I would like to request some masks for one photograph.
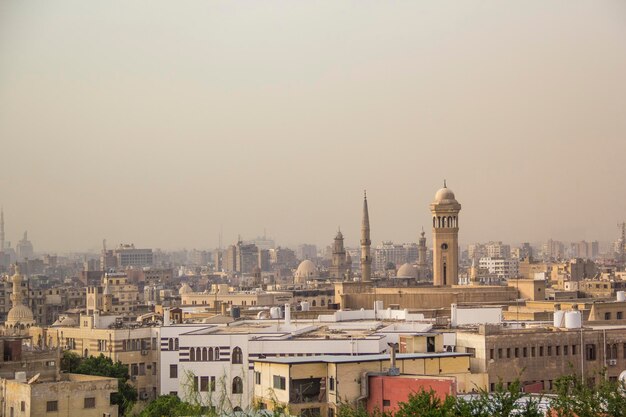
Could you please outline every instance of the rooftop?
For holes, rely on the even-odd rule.
[[[255,362],[286,364],[313,363],[317,362],[332,363],[342,363],[365,362],[390,360],[390,354],[378,354],[374,355],[357,355],[353,356],[331,355],[326,355],[306,357],[280,357],[262,358],[254,359]],[[448,352],[441,352],[437,353],[416,353],[396,354],[396,360],[407,360],[431,358],[444,358],[449,357],[472,356],[468,353]]]

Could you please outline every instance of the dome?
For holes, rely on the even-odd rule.
[[[412,264],[406,263],[405,262],[398,270],[396,274],[397,278],[413,278],[413,279],[417,278],[417,270]]]
[[[14,325],[17,323],[24,324],[33,324],[34,320],[32,311],[26,306],[22,304],[18,304],[9,311],[7,318],[6,323]]]
[[[457,203],[455,196],[452,190],[451,190],[445,186],[444,187],[437,191],[436,195],[435,196],[435,203],[444,203],[442,204],[451,203]]]
[[[181,295],[191,293],[193,292],[192,288],[186,283],[184,283],[179,290],[179,295]]]
[[[296,271],[294,275],[294,283],[304,283],[309,279],[318,276],[318,271],[314,263],[308,259],[301,262]]]
[[[61,326],[70,327],[77,326],[77,324],[75,320],[70,317],[66,317],[62,319],[60,323]]]

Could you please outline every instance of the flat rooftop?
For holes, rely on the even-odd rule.
[[[317,363],[317,362],[332,363],[345,363],[366,362],[390,360],[390,354],[377,354],[373,355],[356,355],[352,356],[336,355],[325,355],[306,357],[282,357],[260,358],[254,358],[255,362],[286,364]],[[414,353],[396,354],[396,360],[429,359],[468,356],[472,355],[468,353],[448,352],[439,352],[437,353]]]

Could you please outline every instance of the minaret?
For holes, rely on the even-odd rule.
[[[5,248],[5,242],[4,221],[4,217],[3,208],[4,207],[0,208],[0,252],[3,252]]]
[[[344,246],[344,238],[339,228],[334,241],[331,264],[330,271],[330,275],[331,279],[338,279],[342,280],[345,279],[346,265],[346,252]]]
[[[371,264],[372,262],[370,254],[370,248],[371,244],[370,235],[370,229],[368,208],[366,192],[364,192],[363,213],[361,229],[361,260],[362,282],[371,282]]]
[[[430,208],[433,218],[433,284],[437,286],[449,286],[458,284],[458,260],[459,256],[458,235],[458,215],[462,207],[455,198],[454,192],[448,189],[444,179],[444,187],[438,191],[435,196],[435,200],[431,203]]]
[[[423,229],[423,227],[420,236],[418,246],[418,267],[425,268],[427,265],[427,251],[425,233]]]

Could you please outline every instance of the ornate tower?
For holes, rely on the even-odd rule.
[[[438,191],[435,196],[435,200],[431,203],[430,208],[433,218],[433,284],[440,286],[448,286],[458,284],[458,260],[459,256],[458,233],[458,219],[461,206],[457,201],[453,192],[447,188],[444,180],[444,187]]]
[[[370,230],[368,208],[366,192],[364,192],[363,215],[361,229],[361,260],[362,282],[371,282],[371,266],[372,260],[370,254],[370,248],[371,244],[370,235]]]
[[[330,269],[330,278],[343,280],[345,278],[347,270],[347,262],[346,252],[344,246],[344,239],[342,234],[339,229],[334,240],[333,250],[332,255],[332,261]]]
[[[12,307],[7,316],[5,323],[5,328],[12,328],[18,333],[22,332],[35,324],[32,311],[23,302],[22,284],[23,278],[20,272],[19,266],[16,263],[15,268],[15,272],[11,279],[13,284],[12,291],[10,298],[12,302]]]

